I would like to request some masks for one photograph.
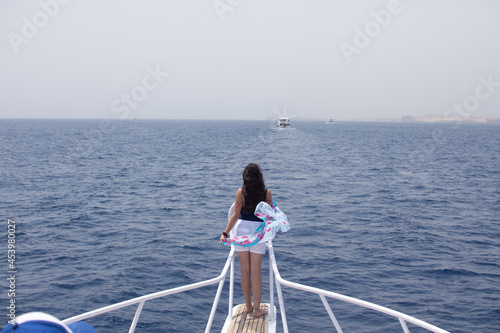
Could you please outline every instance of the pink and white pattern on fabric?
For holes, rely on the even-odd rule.
[[[264,202],[260,202],[255,209],[254,215],[263,220],[262,224],[257,229],[254,235],[250,235],[236,236],[231,238],[227,238],[223,245],[235,245],[245,247],[251,246],[274,238],[278,232],[286,232],[290,229],[290,225],[285,214],[280,210],[274,201],[272,203],[272,207],[268,204]]]

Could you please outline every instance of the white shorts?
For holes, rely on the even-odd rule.
[[[261,223],[253,221],[242,220],[238,220],[234,228],[234,235],[231,231],[231,236],[254,235],[256,230],[261,224]],[[238,252],[246,252],[250,251],[252,253],[265,254],[266,250],[266,243],[260,243],[247,247],[235,246],[235,250]]]

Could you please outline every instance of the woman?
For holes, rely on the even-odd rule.
[[[237,190],[233,214],[229,220],[226,228],[220,238],[220,242],[225,242],[228,235],[235,225],[238,220],[239,223],[234,236],[249,235],[254,234],[256,230],[263,221],[254,215],[255,209],[259,202],[264,201],[272,207],[272,195],[270,190],[266,188],[260,167],[256,164],[251,163],[243,170],[243,187]],[[255,245],[246,247],[235,246],[240,261],[241,275],[241,284],[246,304],[246,312],[249,313],[254,310],[254,316],[259,317],[264,315],[268,312],[261,309],[260,305],[262,290],[261,264],[266,248],[266,243],[259,243]],[[253,290],[254,307],[252,306],[251,295]]]

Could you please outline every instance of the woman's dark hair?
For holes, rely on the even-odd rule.
[[[263,175],[260,168],[257,164],[252,163],[247,165],[242,174],[243,178],[243,185],[242,187],[244,199],[244,205],[242,208],[242,214],[253,214],[254,211],[259,202],[265,201],[267,192],[264,181]]]

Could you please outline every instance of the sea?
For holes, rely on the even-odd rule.
[[[450,332],[500,332],[500,124],[446,123],[414,123],[293,121],[291,130],[275,130],[275,121],[171,120],[46,120],[1,119],[0,124],[0,215],[2,220],[1,325],[6,326],[15,301],[15,315],[39,311],[64,319],[118,302],[219,276],[230,249],[217,243],[227,223],[227,213],[242,182],[241,174],[247,163],[259,163],[275,202],[287,216],[292,228],[272,241],[281,278],[376,303],[428,322]],[[203,332],[218,288],[214,285],[146,302],[135,332]],[[282,287],[290,332],[334,332],[334,327],[318,295]],[[330,305],[344,332],[403,332],[396,318],[329,298]],[[133,306],[85,320],[101,332],[127,332],[137,307]],[[220,332],[228,310],[229,280],[226,281],[211,332]],[[263,259],[263,302],[269,302],[268,254]],[[235,304],[244,302],[239,282],[235,284]],[[411,333],[428,331],[409,324]],[[283,332],[282,321],[278,319],[277,332]],[[239,281],[239,265],[236,259],[236,281]],[[9,263],[7,255],[15,253],[15,259]],[[8,252],[9,241],[16,246]],[[11,232],[8,225],[15,225],[15,233]]]

